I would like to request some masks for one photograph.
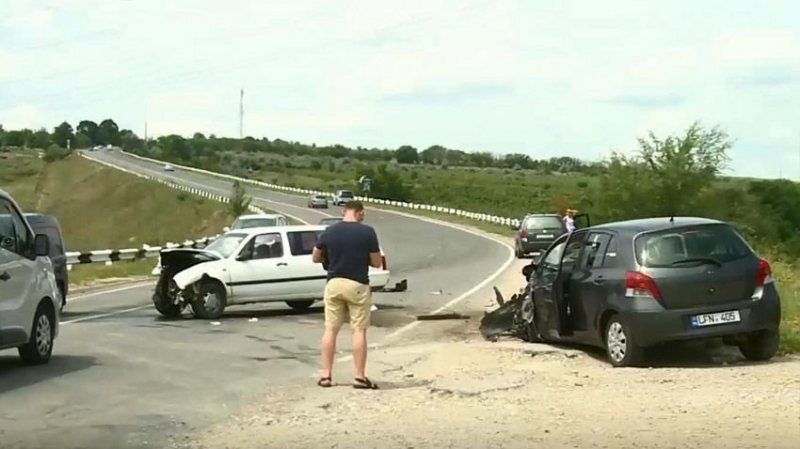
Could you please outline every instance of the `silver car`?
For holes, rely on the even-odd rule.
[[[317,194],[309,195],[308,202],[308,208],[328,208],[328,197],[324,195]]]

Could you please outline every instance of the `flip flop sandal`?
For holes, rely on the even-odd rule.
[[[359,378],[355,378],[356,383],[353,384],[353,388],[358,389],[378,389],[378,388],[377,384],[375,384],[366,377],[362,379]]]
[[[321,387],[326,388],[332,387],[333,383],[331,377],[323,377],[318,380],[317,385]]]

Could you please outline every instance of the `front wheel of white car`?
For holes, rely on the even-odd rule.
[[[287,301],[286,304],[293,309],[296,310],[302,311],[307,310],[313,305],[314,301],[312,300],[310,301]]]
[[[201,282],[199,288],[199,292],[191,304],[194,315],[198,318],[209,319],[215,319],[220,318],[223,314],[227,302],[225,287],[217,281],[211,280],[206,280]]]
[[[33,365],[44,364],[48,362],[52,354],[55,328],[55,314],[52,305],[48,302],[43,301],[38,307],[34,316],[30,338],[27,344],[19,346],[18,351],[21,358],[25,363]]]

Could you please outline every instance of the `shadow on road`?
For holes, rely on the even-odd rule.
[[[17,356],[0,356],[0,394],[26,387],[45,381],[88,369],[98,364],[95,357],[87,356],[61,355],[54,354],[46,365],[32,366],[25,365]]]

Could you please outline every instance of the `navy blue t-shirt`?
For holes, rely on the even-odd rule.
[[[369,284],[369,254],[380,251],[378,240],[375,230],[371,227],[362,223],[342,221],[328,227],[321,235],[316,244],[317,248],[324,251],[329,280],[336,277],[347,278],[363,284]]]

